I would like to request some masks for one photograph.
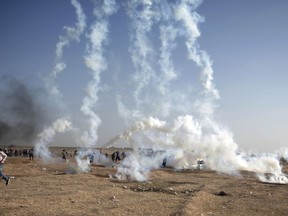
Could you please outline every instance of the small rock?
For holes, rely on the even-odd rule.
[[[215,194],[219,196],[223,196],[227,195],[227,193],[223,191],[221,191],[217,194]]]

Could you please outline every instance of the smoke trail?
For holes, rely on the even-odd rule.
[[[179,29],[174,31],[173,27],[162,27],[161,31],[162,51],[161,49],[160,63],[164,79],[163,84],[159,87],[164,96],[169,82],[176,78],[169,55],[171,51],[165,43],[173,43],[175,35],[170,38],[165,38],[163,33],[168,31],[184,33],[189,60],[192,60],[201,70],[200,80],[203,88],[199,99],[196,104],[201,118],[197,119],[190,115],[180,116],[175,120],[173,125],[169,127],[164,123],[155,127],[150,124],[138,125],[137,123],[122,134],[112,140],[114,143],[121,139],[132,142],[133,151],[124,160],[119,166],[116,177],[120,179],[128,177],[138,181],[147,180],[149,171],[160,167],[163,160],[168,159],[168,164],[176,169],[183,169],[195,167],[195,163],[200,158],[204,160],[208,168],[216,171],[235,175],[239,175],[239,170],[247,170],[256,173],[260,181],[283,183],[288,183],[287,175],[283,174],[281,168],[278,158],[275,156],[266,156],[260,155],[256,157],[250,157],[246,158],[239,152],[237,144],[233,141],[233,134],[226,128],[220,125],[214,119],[215,101],[220,98],[218,92],[213,83],[213,74],[212,63],[208,55],[205,51],[200,50],[196,39],[201,36],[197,25],[204,19],[194,11],[202,1],[186,1],[184,0],[174,6],[174,10],[175,20],[182,24],[185,30]],[[133,97],[138,98],[144,86],[148,84],[149,77],[141,83]],[[149,53],[142,50],[140,44],[132,54],[134,59],[138,51],[143,53]],[[132,113],[120,104],[121,111],[127,116]],[[141,77],[145,75],[137,73],[137,76]],[[165,128],[165,130],[157,130],[160,128]],[[145,30],[141,36],[145,35]],[[145,60],[145,55],[141,57]],[[137,17],[130,16],[135,19]],[[141,134],[137,133],[141,130]]]
[[[154,5],[158,3],[158,1],[154,1],[148,0],[141,0],[139,1],[129,1],[127,4],[127,13],[132,23],[130,37],[132,44],[129,49],[133,63],[135,68],[135,72],[132,79],[136,85],[134,91],[133,96],[136,106],[136,110],[129,112],[133,115],[132,118],[136,119],[144,117],[141,111],[142,105],[142,101],[139,96],[142,96],[144,88],[150,83],[152,78],[156,76],[151,66],[151,62],[153,58],[154,52],[149,39],[147,35],[151,32],[152,27],[154,21],[159,19],[159,13],[155,10]],[[123,107],[123,103],[118,105]],[[122,114],[121,112],[118,113]]]
[[[91,69],[92,75],[92,80],[88,84],[86,90],[87,94],[83,100],[81,108],[82,113],[89,118],[89,130],[82,135],[81,139],[86,147],[90,147],[95,146],[98,139],[98,133],[97,131],[101,121],[97,114],[95,113],[94,109],[96,104],[98,100],[98,94],[100,87],[100,75],[107,67],[106,61],[103,56],[103,46],[106,41],[107,43],[107,38],[109,30],[108,27],[108,19],[111,15],[117,11],[117,6],[115,1],[111,0],[104,0],[102,5],[96,5],[93,12],[97,20],[91,27],[91,31],[88,36],[90,43],[87,48],[87,54],[84,59],[85,59],[85,63],[88,68]]]
[[[199,46],[197,43],[197,39],[201,34],[198,28],[198,23],[204,20],[197,12],[190,10],[195,10],[199,5],[203,1],[197,0],[192,1],[190,0],[182,0],[180,4],[175,8],[175,19],[183,23],[186,33],[185,35],[187,39],[186,41],[186,45],[188,52],[188,58],[195,62],[197,66],[201,68],[201,80],[203,88],[203,93],[201,98],[198,104],[199,108],[199,112],[203,114],[203,116],[208,117],[212,115],[214,111],[214,100],[219,99],[219,95],[218,91],[215,87],[213,81],[213,74],[212,63],[208,55],[205,51],[199,50]]]
[[[161,52],[160,56],[160,60],[159,62],[161,66],[161,70],[163,74],[164,75],[160,78],[161,82],[159,86],[160,93],[165,96],[167,95],[169,90],[169,86],[167,86],[169,82],[177,78],[177,74],[174,68],[172,61],[170,57],[173,49],[174,47],[174,42],[177,36],[177,29],[175,29],[172,25],[166,26],[162,25],[164,26],[160,26],[160,37],[162,44],[161,49],[160,47]]]
[[[130,142],[133,135],[135,135],[136,132],[149,130],[151,129],[155,129],[160,132],[163,132],[168,133],[170,129],[166,128],[166,122],[160,120],[152,117],[150,117],[139,121],[137,121],[121,134],[117,136],[112,139],[107,143],[107,147],[111,147],[112,146],[121,140],[127,141],[129,145],[135,149],[135,145],[132,146]]]
[[[37,155],[39,155],[42,160],[46,162],[51,162],[53,161],[52,156],[50,152],[48,147],[49,145],[53,140],[54,136],[58,133],[62,133],[66,131],[70,128],[71,124],[72,123],[63,118],[59,118],[50,126],[44,129],[38,136],[38,138],[35,144],[35,151]]]
[[[175,95],[171,91],[171,87],[172,81],[177,79],[178,75],[174,67],[173,62],[171,57],[173,49],[175,49],[176,45],[175,41],[180,31],[171,24],[172,20],[172,10],[169,6],[165,5],[161,12],[161,16],[164,20],[164,24],[160,25],[159,30],[160,28],[160,35],[159,37],[161,42],[160,53],[160,57],[159,61],[161,73],[159,76],[157,88],[159,92],[161,97],[160,97],[158,106],[160,111],[160,114],[165,117],[169,116],[172,109],[176,110],[180,108],[174,104],[178,104],[173,102],[174,100],[178,101],[181,100],[177,91]],[[185,102],[181,101],[179,104],[181,104],[183,108]]]
[[[80,37],[83,33],[86,26],[86,17],[83,11],[81,6],[77,0],[71,0],[71,5],[75,8],[75,12],[77,16],[77,22],[75,23],[75,27],[64,26],[64,31],[65,31],[64,35],[59,35],[59,41],[56,45],[56,54],[55,65],[52,72],[48,76],[45,80],[46,88],[50,94],[53,100],[55,100],[60,109],[64,109],[65,106],[62,100],[62,96],[60,92],[55,83],[55,80],[60,73],[66,68],[66,64],[62,61],[63,51],[65,47],[69,46],[71,41],[75,41],[80,42]],[[51,160],[51,156],[47,147],[57,133],[64,132],[69,125],[70,128],[70,122],[67,117],[63,117],[58,119],[50,126],[44,129],[40,135],[39,133],[38,139],[35,145],[36,150],[43,160],[47,161]]]
[[[71,41],[75,41],[79,42],[80,41],[80,37],[83,33],[86,27],[86,17],[79,2],[76,0],[71,0],[71,3],[75,9],[75,12],[77,16],[77,22],[75,23],[75,27],[65,26],[64,27],[64,31],[65,31],[64,35],[60,35],[59,37],[59,41],[56,45],[56,49],[55,53],[56,57],[55,61],[55,65],[52,72],[46,79],[46,87],[50,93],[53,98],[61,108],[65,107],[63,102],[61,101],[62,96],[58,88],[55,83],[55,80],[60,73],[66,68],[66,63],[62,62],[63,51],[65,47],[69,46]]]

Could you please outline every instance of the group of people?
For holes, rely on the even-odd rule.
[[[113,152],[111,156],[112,161],[116,163],[120,161],[121,160],[120,153],[119,151],[115,151],[117,152]],[[126,156],[126,153],[124,152],[122,152],[122,158],[123,160]]]
[[[15,157],[20,156],[28,157],[29,155],[29,159],[32,160],[34,159],[34,155],[33,151],[34,152],[33,148],[27,149],[29,148],[21,149],[15,149],[12,147],[8,147],[10,148],[5,148],[1,150],[6,154],[6,155],[10,157],[15,156]]]

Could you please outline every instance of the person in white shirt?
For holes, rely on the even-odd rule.
[[[8,185],[10,181],[10,177],[5,175],[3,172],[4,163],[7,158],[7,156],[3,151],[1,147],[0,150],[0,176],[2,179],[6,181],[6,185]]]

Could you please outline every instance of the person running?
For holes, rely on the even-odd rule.
[[[7,156],[3,151],[1,147],[0,150],[0,176],[2,179],[6,181],[6,186],[8,185],[10,181],[10,177],[7,176],[3,173],[4,163],[7,157]]]

